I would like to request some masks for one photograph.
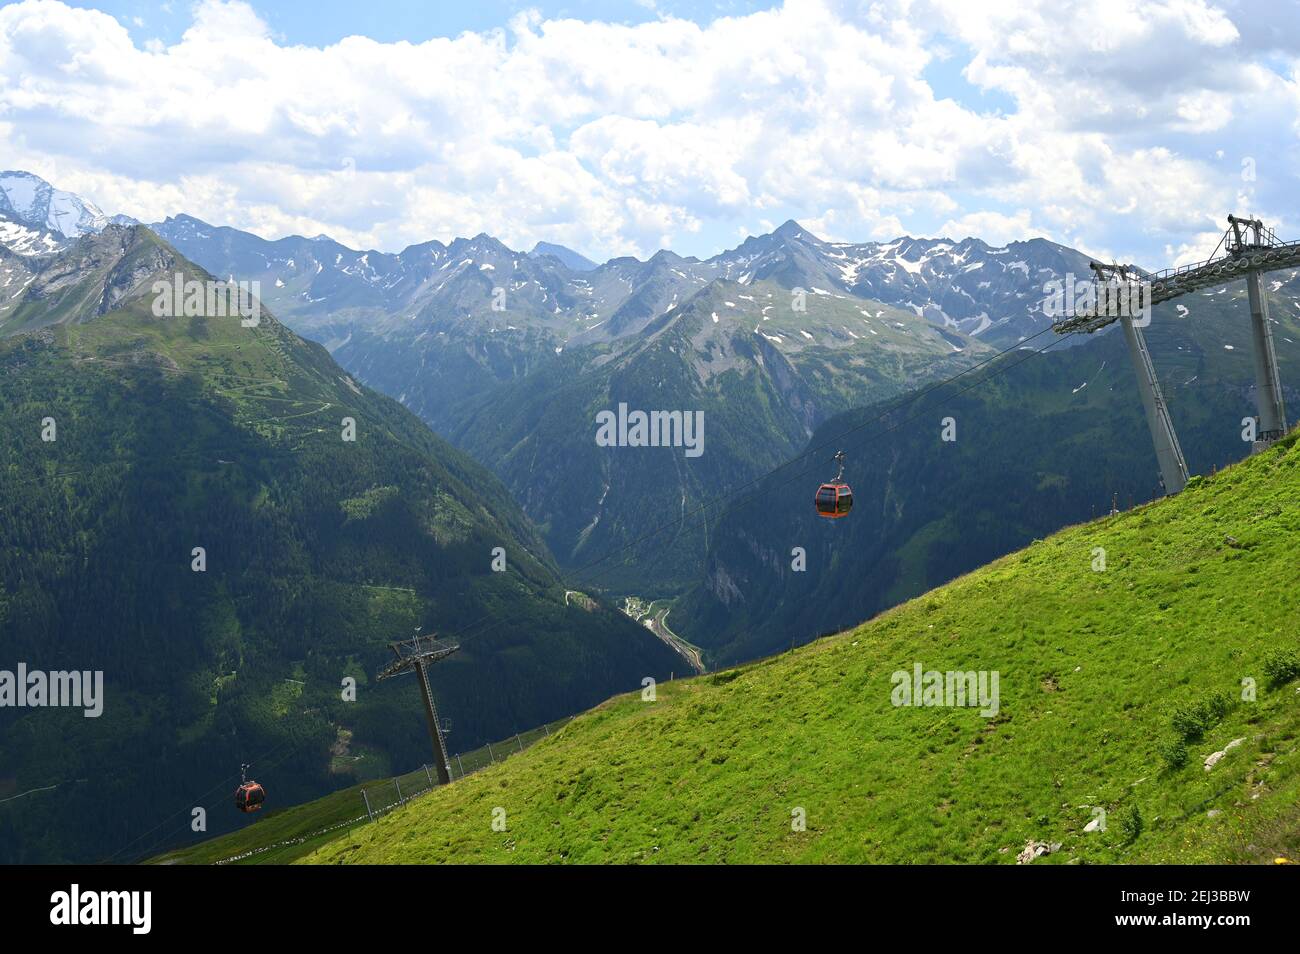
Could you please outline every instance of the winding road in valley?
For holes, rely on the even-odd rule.
[[[669,629],[666,621],[672,606],[668,605],[656,610],[654,602],[645,605],[639,598],[630,597],[625,600],[623,611],[632,618],[648,628],[659,638],[677,652],[691,667],[696,674],[703,673],[706,669],[699,650]]]

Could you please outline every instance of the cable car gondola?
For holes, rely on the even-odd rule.
[[[833,519],[847,516],[852,507],[853,497],[851,488],[843,480],[845,453],[840,451],[834,456],[840,467],[835,478],[830,482],[822,484],[818,489],[815,498],[816,511],[819,516]]]
[[[241,812],[248,813],[255,812],[261,808],[265,800],[265,792],[262,786],[257,782],[246,778],[247,764],[242,764],[241,769],[241,783],[235,794],[235,805]]]

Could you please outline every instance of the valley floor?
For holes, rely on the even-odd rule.
[[[648,603],[634,596],[624,598],[623,612],[649,629],[661,640],[681,656],[693,672],[697,674],[705,672],[707,668],[700,649],[680,636],[668,627],[667,618],[673,606],[673,600],[653,600]]]

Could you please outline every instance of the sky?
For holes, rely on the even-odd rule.
[[[597,260],[660,249],[704,258],[792,218],[829,241],[887,241],[903,235],[983,239],[996,245],[1041,236],[1098,256],[1155,268],[1201,260],[1214,248],[1230,211],[1260,216],[1284,238],[1300,238],[1300,3],[1251,4],[1249,0],[833,0],[686,2],[663,0],[411,2],[303,0],[273,3],[24,0],[0,5],[0,168],[28,170],[103,207],[148,222],[183,213],[270,237],[325,234],[354,247],[396,251],[418,242],[489,232],[516,249],[556,241]]]

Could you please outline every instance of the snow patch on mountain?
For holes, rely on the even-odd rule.
[[[57,189],[40,177],[25,171],[0,171],[0,215],[33,229],[48,231],[65,240],[74,239],[88,233],[101,231],[107,224],[135,224],[133,220],[122,217],[110,217],[92,203],[69,192]]]

